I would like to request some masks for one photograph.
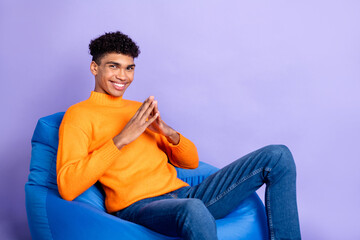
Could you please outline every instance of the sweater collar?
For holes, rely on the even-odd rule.
[[[89,100],[94,102],[98,104],[110,106],[121,106],[123,102],[122,96],[120,97],[116,97],[103,93],[92,91],[91,90],[91,94]]]

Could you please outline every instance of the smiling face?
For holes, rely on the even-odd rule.
[[[127,88],[133,80],[134,76],[134,72],[135,66],[133,57],[117,53],[106,53],[100,60],[99,66],[95,61],[92,61],[90,65],[90,69],[92,73],[95,77],[95,87],[94,91],[107,94],[116,97],[121,97],[124,93]]]

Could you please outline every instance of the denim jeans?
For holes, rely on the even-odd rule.
[[[215,219],[223,218],[237,207],[241,201],[248,197],[265,183],[266,184],[265,201],[270,239],[301,239],[296,198],[296,170],[294,161],[291,153],[287,147],[282,145],[270,145],[253,152],[237,160],[208,177],[200,184],[190,187],[184,187],[172,192],[156,197],[141,200],[114,214],[121,218],[141,225],[168,236],[178,236],[184,239],[209,240],[217,239]]]

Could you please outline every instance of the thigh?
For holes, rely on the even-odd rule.
[[[119,211],[116,215],[121,218],[138,224],[165,235],[175,237],[197,235],[196,226],[199,221],[205,221],[208,217],[210,220],[209,226],[216,229],[215,223],[211,215],[203,203],[203,202],[198,199],[174,198],[174,195],[169,194],[167,195],[151,199],[146,199],[137,203],[133,206],[131,206],[123,211]],[[207,227],[207,231],[216,238],[216,230],[212,230]],[[190,236],[186,239],[192,239]],[[212,239],[211,237],[206,239]]]
[[[153,230],[168,236],[178,236],[180,235],[178,227],[177,218],[178,212],[181,206],[186,199],[165,199],[161,200],[158,200],[145,205],[138,211],[134,220],[136,223],[147,227]]]
[[[272,152],[272,146],[267,146],[246,155],[221,169],[207,178],[201,183],[190,188],[187,193],[187,197],[201,199],[214,217],[216,219],[224,217],[237,207],[241,201],[248,197],[260,187],[261,187],[266,180],[268,172],[276,162],[276,157]]]

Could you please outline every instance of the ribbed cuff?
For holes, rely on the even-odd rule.
[[[178,133],[179,135],[179,139],[180,137],[179,143],[175,145],[169,142],[169,145],[173,153],[174,152],[181,153],[187,151],[190,144],[191,144],[190,140],[189,140],[179,133]]]
[[[107,166],[109,166],[113,163],[115,159],[119,158],[121,155],[121,151],[117,148],[112,139],[110,139],[107,143],[102,146],[101,151],[101,156],[103,163],[105,162]]]

